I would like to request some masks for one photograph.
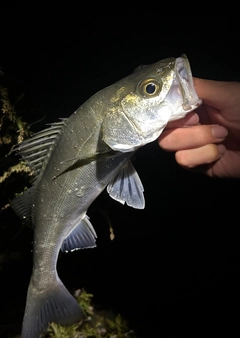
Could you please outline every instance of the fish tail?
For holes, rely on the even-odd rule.
[[[39,338],[40,334],[47,330],[49,323],[53,322],[65,326],[70,326],[82,320],[85,316],[76,299],[73,297],[62,283],[58,277],[57,280],[41,292],[36,289],[31,281],[29,285],[27,299],[22,329],[22,338]]]

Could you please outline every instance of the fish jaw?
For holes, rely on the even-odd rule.
[[[193,82],[192,74],[189,62],[186,56],[182,54],[182,57],[177,58],[175,64],[175,72],[176,76],[173,82],[166,99],[170,103],[174,106],[174,104],[177,108],[173,109],[170,117],[168,121],[173,121],[185,117],[185,115],[195,109],[202,104],[202,100],[198,96],[195,90]],[[177,101],[180,103],[176,106]]]

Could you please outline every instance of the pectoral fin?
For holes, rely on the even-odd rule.
[[[135,169],[129,160],[126,165],[121,169],[116,177],[109,183],[107,187],[107,191],[112,198],[123,204],[126,202],[127,205],[137,209],[144,209],[145,205],[145,201],[143,193],[144,189],[141,181]]]
[[[61,249],[62,251],[67,252],[85,248],[91,248],[96,246],[96,240],[97,236],[95,231],[90,221],[88,216],[86,215],[80,222],[70,233],[65,239],[62,244]]]
[[[94,161],[98,161],[105,160],[112,157],[112,156],[116,154],[117,153],[109,148],[100,153],[96,153],[88,157],[81,159],[72,159],[68,161],[74,161],[74,163],[72,164],[66,169],[62,172],[57,175],[57,177],[58,177],[70,171],[72,171],[80,168]]]

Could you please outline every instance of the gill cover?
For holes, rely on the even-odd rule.
[[[158,137],[165,126],[169,118],[169,111],[160,111],[156,108],[161,106],[168,91],[168,88],[161,78],[156,76],[151,76],[142,79],[137,85],[134,92],[132,91],[122,98],[120,105],[114,113],[110,112],[104,120],[102,129],[104,142],[111,148],[116,151],[126,152],[133,151],[146,144],[154,140]],[[168,81],[169,84],[170,79]]]

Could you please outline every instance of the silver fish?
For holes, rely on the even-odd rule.
[[[140,67],[131,75],[96,93],[76,110],[69,118],[60,120],[17,146],[18,152],[27,163],[34,173],[33,186],[11,202],[12,207],[22,220],[31,223],[34,227],[33,260],[33,268],[28,290],[22,330],[22,338],[38,338],[41,333],[45,331],[50,321],[65,325],[71,325],[82,319],[84,315],[76,300],[68,291],[59,279],[56,269],[57,260],[60,249],[64,251],[95,247],[97,236],[87,214],[88,207],[106,187],[109,194],[113,199],[139,209],[143,209],[145,205],[142,183],[131,162],[131,157],[138,148],[157,139],[168,122],[181,118],[201,104],[193,85],[191,70],[187,57],[184,55],[178,58],[169,58],[148,66]]]

